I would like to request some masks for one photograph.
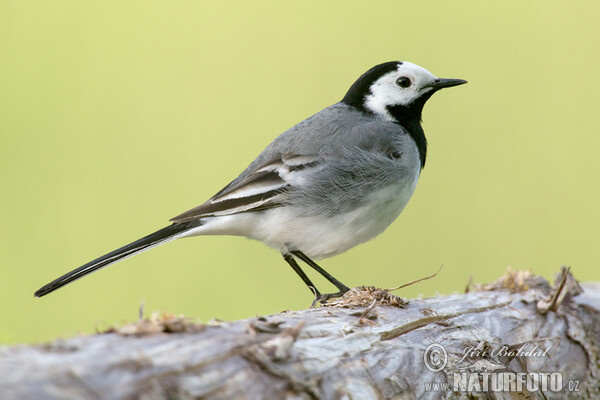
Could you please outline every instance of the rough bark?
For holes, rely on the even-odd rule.
[[[357,288],[338,301],[322,307],[232,322],[196,324],[180,317],[151,318],[100,334],[56,341],[45,345],[0,347],[0,399],[339,399],[488,398],[600,398],[598,346],[600,342],[600,283],[578,285],[565,268],[553,288],[542,278],[523,272],[511,272],[494,283],[468,289],[467,293],[406,301],[375,288]],[[464,392],[456,384],[454,373],[476,376],[480,385],[489,371],[561,373],[563,387],[559,392],[541,387],[534,391],[507,386],[511,391],[495,392],[489,391]],[[450,383],[448,390],[432,391],[431,382]],[[444,346],[448,362],[436,371],[445,354],[438,345]]]

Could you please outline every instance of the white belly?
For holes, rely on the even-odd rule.
[[[205,218],[205,224],[188,232],[183,236],[207,235],[232,235],[243,236],[260,241],[281,251],[290,250],[300,250],[310,258],[319,259],[337,255],[380,234],[395,220],[407,204],[415,189],[420,171],[416,167],[414,177],[408,177],[397,184],[387,186],[369,195],[363,206],[342,214],[330,216],[314,216],[290,207],[271,208],[265,212],[252,212],[223,216]]]
[[[258,239],[273,247],[280,248],[288,247],[292,250],[299,250],[303,252],[309,257],[319,259],[336,255],[344,252],[357,245],[372,239],[381,233],[397,218],[408,202],[416,186],[416,180],[410,185],[400,185],[386,188],[371,194],[370,199],[364,206],[343,214],[326,218],[320,217],[305,217],[297,216],[286,229],[275,229],[270,232],[274,234]],[[266,224],[271,225],[267,220]]]

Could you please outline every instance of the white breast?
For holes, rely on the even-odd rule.
[[[363,206],[342,214],[328,217],[306,216],[298,215],[295,210],[285,208],[275,209],[265,215],[263,219],[256,224],[250,236],[272,247],[282,250],[288,249],[303,251],[309,258],[320,259],[340,254],[357,245],[365,242],[375,237],[384,231],[398,216],[407,204],[415,189],[419,174],[418,169],[414,175],[396,184],[387,186],[376,192],[371,193]]]

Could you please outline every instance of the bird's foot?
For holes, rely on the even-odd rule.
[[[337,293],[332,293],[320,294],[317,290],[315,294],[315,298],[312,303],[310,308],[315,308],[318,303],[324,304],[329,300],[334,298],[338,298],[344,295],[349,289],[348,290],[336,292]]]

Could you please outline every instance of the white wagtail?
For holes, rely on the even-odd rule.
[[[426,160],[427,142],[421,124],[422,109],[427,100],[439,89],[465,84],[464,79],[439,79],[423,68],[408,62],[395,61],[377,65],[366,72],[353,84],[340,102],[324,109],[281,134],[234,180],[203,204],[173,218],[170,225],[94,260],[60,277],[39,289],[34,296],[41,297],[81,277],[133,255],[178,238],[200,235],[237,235],[258,240],[280,251],[287,262],[321,302],[344,293],[350,289],[312,261],[339,254],[382,233],[402,211],[412,194]],[[302,260],[337,287],[338,293],[321,294],[297,263],[295,258]]]

